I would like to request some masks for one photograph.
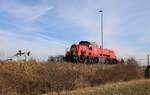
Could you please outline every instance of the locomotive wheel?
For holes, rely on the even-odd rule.
[[[96,56],[94,59],[94,63],[98,63],[99,61],[99,60]]]
[[[105,59],[104,64],[109,64],[110,62],[110,60],[109,59]]]
[[[87,59],[87,63],[90,64],[91,64],[93,60],[91,56],[90,58],[88,55]]]
[[[113,63],[114,64],[118,64],[118,60],[115,60],[114,58]]]
[[[76,56],[72,56],[71,61],[71,62],[76,63],[78,62],[78,57]]]
[[[81,55],[79,59],[79,63],[80,61],[83,65],[85,62],[85,58],[86,60],[85,56]]]
[[[110,60],[110,64],[114,64],[114,62],[111,58]]]
[[[108,64],[112,64],[112,60],[110,59],[108,59]]]
[[[90,62],[90,58],[88,56],[87,58],[87,64],[91,63]]]

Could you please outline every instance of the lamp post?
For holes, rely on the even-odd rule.
[[[101,27],[100,31],[101,29],[100,33],[101,31],[101,43],[102,55],[102,65],[103,63],[103,10],[101,10],[99,11],[101,15],[100,16],[101,21],[100,19],[101,24],[100,27]]]

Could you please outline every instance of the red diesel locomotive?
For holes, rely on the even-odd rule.
[[[116,58],[116,56],[113,50],[99,48],[95,42],[81,41],[80,40],[79,44],[73,44],[70,48],[70,50],[66,52],[66,56],[65,56],[67,61],[70,61],[75,63],[79,62],[84,63],[97,63],[112,64],[117,64],[118,62]]]

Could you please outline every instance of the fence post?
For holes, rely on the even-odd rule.
[[[150,79],[150,69],[149,58],[149,54],[147,54],[147,66],[145,72],[145,77],[146,79]]]

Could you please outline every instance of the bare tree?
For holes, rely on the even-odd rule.
[[[132,57],[132,58],[127,59],[126,63],[129,65],[138,66],[139,65],[137,60],[136,59]]]
[[[62,55],[58,55],[56,56],[49,56],[48,61],[49,62],[64,62],[64,56]]]

